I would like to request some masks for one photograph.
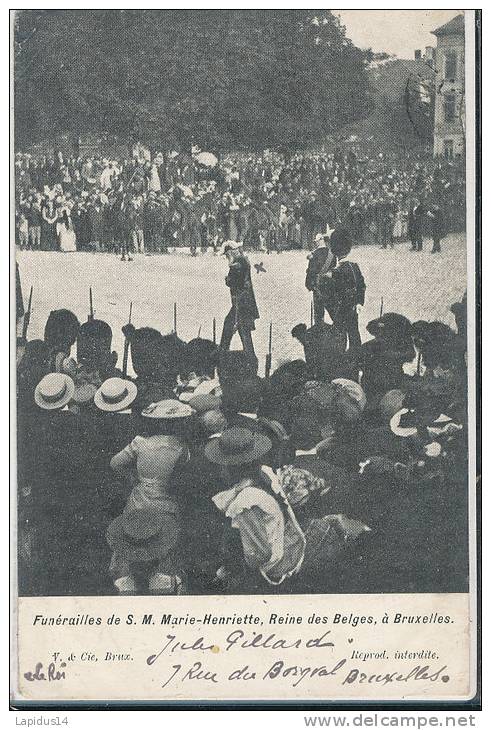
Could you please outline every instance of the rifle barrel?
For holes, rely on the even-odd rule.
[[[272,337],[273,325],[270,321],[269,332],[269,344],[268,353],[265,359],[265,377],[269,377],[271,371],[272,359]]]
[[[123,356],[123,376],[126,377],[127,375],[128,364],[129,348],[129,340],[126,336],[125,338]],[[128,324],[131,324],[132,310],[132,302],[130,302],[129,317]]]
[[[32,306],[33,286],[31,286],[30,291],[28,304],[28,308],[24,315],[22,335],[23,340],[27,340],[27,334],[30,321]]]

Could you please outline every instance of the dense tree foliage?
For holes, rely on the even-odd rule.
[[[217,147],[236,145],[262,147],[272,145],[291,146],[316,140],[367,114],[369,105],[364,52],[353,46],[336,17],[329,10],[171,10],[33,10],[17,12],[15,35],[15,120],[17,141],[42,139],[58,131],[73,134],[103,131],[155,141],[189,144],[191,140]]]

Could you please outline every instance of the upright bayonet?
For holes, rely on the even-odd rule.
[[[93,288],[89,287],[89,310],[88,321],[93,321],[94,319],[93,298],[92,293],[92,289]]]
[[[272,322],[270,322],[269,333],[269,343],[268,354],[266,355],[265,372],[265,377],[269,377],[271,371],[272,359],[272,335],[273,327]]]
[[[123,354],[123,377],[127,377],[129,347],[130,342],[128,338],[129,337],[125,337],[124,349]],[[130,302],[129,315],[128,324],[131,324],[132,314],[132,302]]]
[[[33,286],[31,285],[29,298],[28,303],[28,308],[24,315],[23,325],[22,336],[23,341],[27,341],[27,335],[30,322],[32,307]]]

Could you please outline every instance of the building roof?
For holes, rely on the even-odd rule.
[[[426,82],[429,86],[435,77],[435,71],[426,63],[422,60],[396,59],[392,59],[386,63],[370,70],[369,77],[375,96],[394,103],[401,99],[409,82],[414,83],[418,81]]]
[[[435,70],[423,59],[418,60],[414,59],[399,59],[401,63],[410,73],[415,74],[419,76],[424,79],[432,79],[436,74]]]
[[[439,27],[432,32],[435,36],[464,35],[464,29],[465,25],[464,20],[464,15],[460,14],[455,17],[445,24]]]

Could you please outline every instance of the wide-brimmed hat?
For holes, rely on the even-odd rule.
[[[175,399],[166,399],[148,405],[142,412],[141,415],[146,418],[155,419],[171,420],[187,418],[195,414],[194,409],[187,404]]]
[[[210,393],[211,394],[199,394],[195,395],[188,401],[188,405],[199,415],[200,415],[209,411],[219,410],[221,405],[221,399],[218,397]]]
[[[162,507],[157,507],[152,509],[132,510],[124,513],[111,522],[106,532],[106,539],[112,550],[131,562],[147,562],[165,557],[175,546],[178,540],[179,528],[177,517],[173,510]]]
[[[405,397],[405,395],[400,389],[393,389],[384,394],[384,395],[381,399],[378,406],[382,418],[386,421],[390,421],[394,415],[402,409]]]
[[[218,379],[202,379],[199,375],[196,378],[189,381],[182,392],[179,395],[179,400],[190,405],[190,400],[199,395],[206,395],[211,394],[217,397],[221,396],[222,390]]]
[[[103,382],[95,394],[94,399],[94,403],[100,410],[110,412],[116,412],[124,410],[135,400],[137,393],[137,386],[132,381],[117,377],[112,377]]]
[[[245,464],[256,461],[269,452],[272,447],[272,441],[266,436],[259,433],[250,431],[249,429],[237,427],[232,427],[224,430],[220,437],[212,439],[205,447],[205,454],[209,461],[222,465],[236,465]]]
[[[72,398],[75,390],[75,384],[71,377],[62,373],[50,373],[45,375],[35,388],[34,398],[37,405],[41,408],[47,410],[51,410],[60,409],[67,405]]]
[[[365,393],[361,385],[350,379],[344,378],[337,378],[331,381],[331,384],[339,386],[339,388],[356,403],[361,411],[365,408],[367,401]]]
[[[388,312],[380,317],[369,321],[366,327],[367,330],[373,337],[382,336],[387,340],[400,342],[405,340],[409,343],[412,332],[412,326],[410,321],[404,316],[394,312]]]

